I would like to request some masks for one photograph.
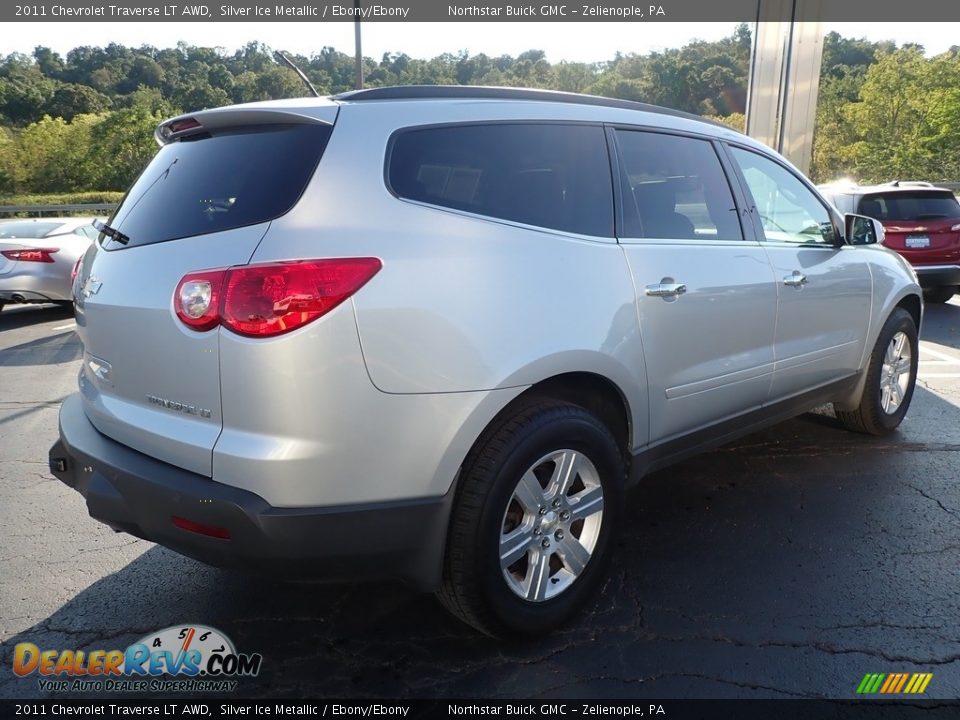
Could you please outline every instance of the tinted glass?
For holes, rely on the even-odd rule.
[[[904,220],[913,221],[960,218],[960,205],[953,193],[945,191],[940,192],[921,191],[917,192],[902,192],[867,195],[859,201],[858,212],[882,221],[889,220]]]
[[[621,131],[617,132],[621,161],[624,208],[624,237],[691,239],[742,240],[742,232],[730,187],[715,150],[709,142],[692,138],[638,131]]]
[[[392,190],[401,197],[502,219],[580,234],[609,237],[613,235],[613,198],[611,177],[603,129],[599,126],[538,124],[486,124],[405,131],[396,137],[389,161],[389,180]]]
[[[826,207],[795,175],[779,164],[759,154],[732,146],[731,151],[742,171],[750,192],[753,197],[767,240],[781,242],[834,244],[836,235],[829,212]]]
[[[271,220],[286,212],[294,205],[311,177],[329,138],[330,127],[321,125],[272,125],[213,132],[182,139],[162,147],[129,191],[109,224],[129,237],[129,247],[216,232]],[[120,247],[114,241],[106,239],[108,246]]]
[[[14,238],[37,239],[42,238],[58,229],[65,224],[61,222],[47,222],[22,221],[16,222],[0,223],[0,238]]]

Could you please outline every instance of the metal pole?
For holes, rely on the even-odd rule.
[[[364,84],[363,69],[363,59],[361,47],[360,3],[360,0],[354,0],[355,20],[355,89],[362,89]]]

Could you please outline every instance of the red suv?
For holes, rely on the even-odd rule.
[[[942,303],[948,301],[960,287],[960,205],[953,191],[924,182],[908,181],[895,181],[887,184],[870,186],[844,185],[829,185],[820,187],[822,193],[843,213],[855,213],[872,217],[881,221],[885,230],[884,245],[904,256],[914,267],[928,303]]]

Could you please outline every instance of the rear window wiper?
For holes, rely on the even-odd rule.
[[[99,232],[121,244],[126,245],[129,243],[130,238],[118,230],[100,221],[95,219],[92,224]]]

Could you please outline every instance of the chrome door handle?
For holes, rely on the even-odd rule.
[[[808,283],[807,277],[798,271],[794,271],[792,275],[785,277],[783,281],[785,285],[793,287],[800,287]]]
[[[687,290],[686,285],[681,283],[659,283],[646,286],[645,293],[648,296],[669,298],[684,294]]]

